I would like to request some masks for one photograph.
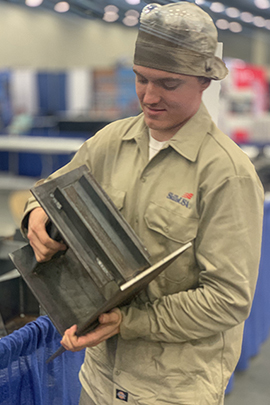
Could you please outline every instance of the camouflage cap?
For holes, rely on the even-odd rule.
[[[217,30],[210,16],[195,4],[184,1],[180,2],[167,4],[162,6],[154,3],[150,4],[143,8],[140,19],[140,26],[136,43],[134,58],[134,64],[175,73],[204,77],[215,80],[221,80],[227,75],[228,71],[223,61],[215,55],[217,44]]]

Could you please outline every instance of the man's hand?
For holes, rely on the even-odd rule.
[[[46,224],[48,221],[48,217],[45,212],[41,207],[37,207],[29,214],[28,228],[28,232],[27,236],[30,244],[34,251],[37,262],[44,262],[50,260],[54,254],[61,250],[66,250],[66,245],[62,243],[57,242],[50,238],[46,230]]]
[[[121,312],[117,307],[108,313],[100,315],[99,320],[100,325],[95,329],[91,332],[83,336],[79,337],[75,334],[77,330],[77,325],[74,325],[70,328],[66,330],[61,342],[64,348],[74,352],[79,351],[87,347],[93,347],[113,336],[120,332],[120,325],[122,321],[122,317]]]

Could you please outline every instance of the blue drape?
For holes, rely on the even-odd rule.
[[[47,316],[41,316],[35,321],[29,323],[23,327],[0,340],[0,405],[78,405],[81,387],[78,377],[79,370],[84,358],[84,350],[76,353],[66,352],[51,362],[46,365],[46,360],[59,348],[61,337]]]

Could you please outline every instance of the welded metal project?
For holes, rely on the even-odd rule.
[[[35,187],[31,191],[45,211],[59,234],[54,233],[54,238],[63,240],[68,247],[66,251],[56,254],[49,262],[37,263],[32,248],[28,245],[10,254],[11,259],[45,311],[61,334],[72,325],[77,324],[78,328],[77,334],[82,335],[93,329],[98,323],[98,316],[103,313],[130,300],[177,257],[192,244],[187,244],[160,262],[152,266],[149,254],[133,230],[129,225],[104,191],[95,180],[86,166],[81,166],[73,171]]]

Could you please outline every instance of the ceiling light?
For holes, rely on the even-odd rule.
[[[111,12],[118,13],[119,10],[118,7],[117,7],[114,5],[109,5],[105,7],[104,10],[105,14],[107,12]]]
[[[55,3],[54,10],[60,13],[62,13],[66,12],[70,9],[70,5],[65,1],[61,1],[56,4]]]
[[[239,17],[240,13],[240,12],[237,8],[233,7],[230,7],[226,9],[226,13],[229,17],[234,18],[235,18]]]
[[[221,3],[219,2],[215,2],[211,4],[210,9],[214,12],[219,13],[224,11],[225,10],[225,6]]]
[[[132,9],[128,10],[125,14],[125,16],[132,16],[138,18],[139,18],[140,14],[137,10],[133,10]]]
[[[133,5],[135,5],[140,4],[140,0],[126,0],[127,3]]]
[[[270,7],[270,5],[269,0],[254,0],[255,5],[259,8],[262,9],[266,9]]]
[[[108,11],[110,12],[105,12],[104,17],[103,15],[103,20],[107,22],[115,22],[119,17],[120,16],[116,13],[112,11]]]
[[[227,20],[223,19],[218,19],[215,23],[218,28],[222,30],[225,30],[229,28],[229,22]]]
[[[265,20],[264,18],[260,16],[256,16],[255,18],[254,16],[254,20],[253,22],[255,26],[260,27],[260,28],[265,26]]]
[[[138,18],[134,16],[128,15],[130,16],[126,16],[123,20],[123,23],[127,26],[134,26],[138,24]]]
[[[249,23],[253,22],[254,18],[254,17],[251,13],[247,12],[242,12],[240,16],[240,17],[242,20],[243,21],[247,23]]]
[[[265,21],[265,28],[269,30],[270,30],[270,19],[269,19]]]
[[[205,2],[205,0],[195,0],[195,3],[198,5],[203,5]]]
[[[229,28],[232,32],[237,33],[241,32],[242,31],[242,27],[240,23],[236,22],[233,22],[229,23]]]
[[[25,0],[25,4],[30,7],[37,7],[42,4],[43,0]]]

